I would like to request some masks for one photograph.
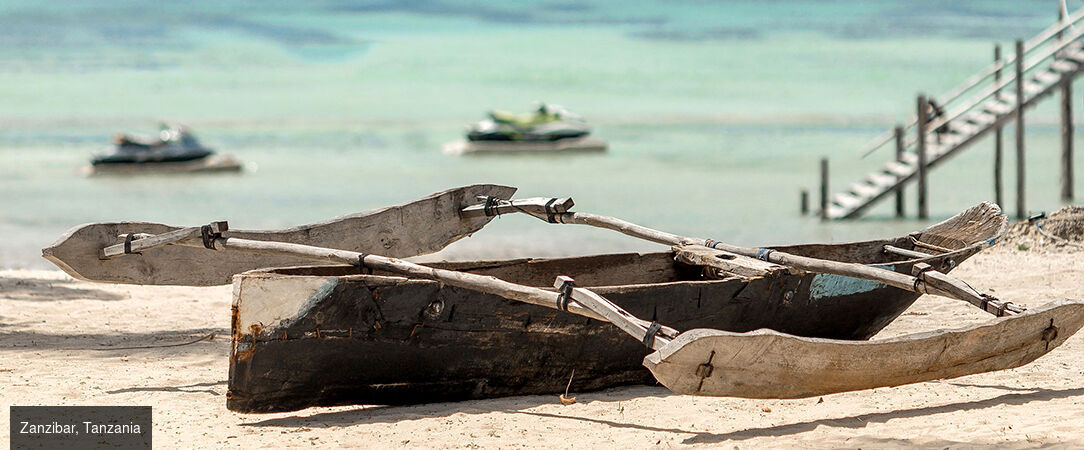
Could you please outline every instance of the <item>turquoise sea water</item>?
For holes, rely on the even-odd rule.
[[[135,220],[191,225],[227,218],[234,228],[277,228],[397,203],[458,185],[489,182],[519,186],[521,196],[573,196],[580,211],[611,214],[663,230],[745,244],[856,240],[923,228],[926,222],[893,220],[888,202],[860,221],[824,224],[798,215],[798,191],[817,188],[817,159],[830,156],[835,187],[851,184],[885,161],[886,153],[859,160],[859,148],[882,131],[910,116],[916,92],[942,94],[990,62],[993,42],[1031,37],[1053,22],[1057,1],[801,1],[651,2],[558,0],[550,2],[171,2],[7,1],[0,3],[0,229],[0,267],[50,267],[38,251],[72,226],[85,222]],[[607,154],[462,158],[440,154],[440,144],[455,139],[489,108],[525,110],[536,100],[554,101],[586,116],[611,147]],[[152,132],[160,119],[187,123],[204,142],[250,163],[249,170],[237,175],[83,177],[78,169],[118,131]],[[453,258],[562,255],[659,248],[605,231],[548,225],[526,217],[504,217],[438,256]],[[938,220],[992,196],[990,142],[979,144],[931,173],[931,214]],[[1057,117],[1050,101],[1028,114],[1028,205],[1033,210],[1057,209]],[[1013,186],[1012,166],[1006,167],[1006,186]]]

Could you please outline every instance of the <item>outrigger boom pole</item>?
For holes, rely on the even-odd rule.
[[[1010,302],[1004,302],[975,290],[966,283],[934,270],[928,264],[920,262],[914,265],[914,276],[866,265],[813,258],[795,255],[767,248],[746,248],[708,239],[681,236],[652,229],[613,217],[569,211],[573,203],[572,198],[533,198],[517,200],[502,200],[491,197],[480,197],[484,204],[471,206],[464,209],[464,213],[475,214],[480,211],[491,216],[514,212],[524,213],[551,223],[578,224],[613,230],[634,237],[665,245],[676,246],[698,245],[808,272],[833,274],[875,281],[904,290],[962,300],[998,317],[1020,313],[1025,309]]]

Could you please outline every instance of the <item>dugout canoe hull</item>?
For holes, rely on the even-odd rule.
[[[578,316],[426,280],[413,280],[382,273],[360,274],[352,267],[319,266],[257,270],[234,277],[233,323],[227,408],[241,412],[279,412],[318,406],[353,404],[410,404],[563,392],[574,369],[571,391],[579,392],[655,381],[641,363],[648,349],[613,326]],[[741,332],[765,328],[798,336],[855,340],[868,339],[890,323],[915,301],[919,295],[877,283],[834,275],[785,272],[765,277],[729,275],[676,261],[672,252],[644,254],[617,254],[570,258],[444,263],[434,266],[494,276],[516,283],[548,287],[557,275],[568,275],[637,316],[681,330],[704,328]],[[909,274],[914,263],[924,261],[945,272],[992,243],[1005,230],[1006,222],[999,209],[977,207],[927,230],[893,239],[844,244],[774,247],[789,253],[870,264]],[[884,252],[885,246],[929,251],[918,244],[939,246],[948,252],[912,260]]]

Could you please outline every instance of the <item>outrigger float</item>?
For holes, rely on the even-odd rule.
[[[235,284],[227,408],[243,412],[289,411],[317,405],[413,403],[562,392],[573,369],[579,391],[656,381],[678,394],[762,398],[797,398],[956,377],[1022,366],[1051,351],[1084,326],[1084,300],[1063,300],[1028,310],[981,293],[944,273],[993,243],[1006,230],[1006,218],[995,205],[983,203],[930,228],[897,238],[846,244],[745,248],[706,239],[677,236],[608,217],[571,211],[572,199],[512,199],[515,187],[476,185],[446,191],[404,204],[278,231],[238,231],[221,222],[186,228],[135,222],[90,224],[74,228],[42,254],[78,279],[120,283],[191,285]],[[417,264],[397,259],[434,252],[481,229],[497,214],[525,213],[549,222],[594,225],[670,246],[671,252],[548,259]],[[1001,318],[985,325],[867,341],[925,293],[963,300]],[[300,266],[314,260],[335,265]]]

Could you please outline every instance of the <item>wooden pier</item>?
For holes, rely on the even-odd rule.
[[[1002,206],[1002,130],[1005,125],[1015,124],[1016,201],[1015,212],[1018,219],[1026,216],[1025,140],[1024,111],[1055,93],[1061,93],[1061,199],[1069,202],[1073,195],[1073,131],[1071,101],[1073,80],[1084,71],[1084,24],[1079,24],[1084,18],[1083,8],[1027,41],[1016,40],[1013,54],[1003,59],[1000,46],[995,46],[993,63],[945,95],[934,99],[921,94],[917,98],[915,116],[909,124],[898,126],[875,139],[862,151],[864,157],[894,142],[896,151],[892,160],[857,183],[850,184],[846,191],[828,196],[827,160],[821,161],[821,209],[818,215],[824,219],[849,219],[859,217],[880,201],[895,194],[897,217],[904,214],[903,188],[912,181],[917,184],[917,213],[919,218],[928,218],[927,179],[931,170],[991,132],[995,134],[994,171],[994,187],[996,202]]]

